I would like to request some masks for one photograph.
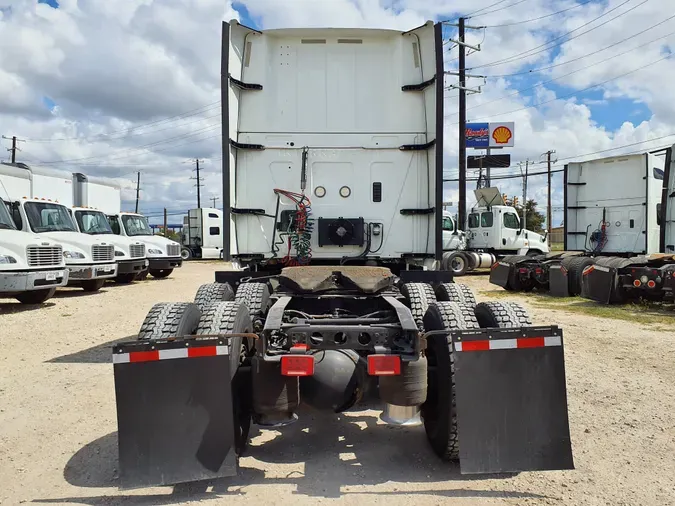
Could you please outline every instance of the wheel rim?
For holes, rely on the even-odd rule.
[[[452,271],[455,272],[461,272],[465,267],[465,262],[463,258],[459,257],[455,257],[450,261]]]
[[[181,257],[183,260],[187,260],[188,259],[190,255],[189,256],[189,251],[185,249],[184,248],[181,252]]]

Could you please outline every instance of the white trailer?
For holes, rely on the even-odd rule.
[[[163,278],[169,276],[174,268],[180,267],[182,262],[180,255],[180,244],[167,238],[153,234],[145,217],[136,213],[121,212],[121,190],[118,184],[109,180],[88,176],[77,172],[73,176],[73,181],[76,186],[75,194],[78,204],[96,208],[106,214],[113,233],[123,240],[128,240],[134,243],[141,242],[144,246],[144,254],[147,259],[148,268],[140,271],[134,265],[131,272],[125,265],[125,269],[130,277],[132,272],[138,272],[135,276],[139,279],[146,277],[148,273],[157,278]]]
[[[121,190],[119,185],[101,178],[92,177],[81,173],[72,173],[72,180],[74,205],[72,209],[75,224],[80,232],[91,235],[103,236],[115,246],[115,258],[118,269],[115,281],[119,283],[129,283],[147,271],[149,263],[146,257],[146,247],[143,242],[135,238],[130,238],[115,234],[111,227],[106,214],[120,209]]]
[[[223,236],[222,231],[223,213],[221,210],[213,208],[200,208],[188,210],[188,215],[184,218],[184,225],[181,239],[182,245],[181,254],[182,260],[197,259],[218,259],[223,257]]]
[[[68,272],[63,255],[63,246],[57,242],[38,235],[17,230],[4,201],[0,203],[0,298],[12,297],[25,304],[38,304],[44,302],[53,296],[57,287],[66,286],[68,279]]]
[[[72,181],[70,173],[33,167],[22,164],[10,164],[2,163],[0,171],[0,181],[7,190],[8,198],[7,205],[13,220],[18,229],[36,234],[49,240],[62,244],[65,261],[69,271],[68,285],[81,287],[86,291],[97,291],[102,287],[106,279],[114,278],[117,273],[113,244],[96,237],[89,236],[78,232],[70,211],[72,204]]]

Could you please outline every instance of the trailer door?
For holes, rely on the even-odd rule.
[[[665,178],[664,183],[667,183],[664,188],[663,197],[659,217],[662,226],[663,250],[664,253],[675,253],[675,156],[673,156],[673,147],[668,151],[666,159]]]

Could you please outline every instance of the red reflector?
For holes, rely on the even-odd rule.
[[[584,276],[588,275],[589,274],[594,271],[594,266],[589,266],[585,268],[582,274]]]
[[[467,341],[462,343],[462,351],[485,351],[490,349],[490,342],[486,340],[480,341]]]
[[[188,357],[192,358],[197,357],[217,356],[217,351],[215,346],[204,346],[198,347],[188,348]]]
[[[560,269],[563,275],[567,275],[568,271],[564,266],[561,266]]]
[[[154,361],[159,360],[159,353],[158,349],[153,351],[145,351],[133,352],[129,355],[131,363],[138,362]]]
[[[536,268],[535,271],[536,274],[540,274],[544,271],[540,268]]]
[[[401,372],[401,363],[400,356],[396,355],[368,355],[368,375],[399,375]]]
[[[655,281],[651,280],[647,283],[647,284],[649,288],[654,288],[656,285]]]
[[[281,358],[281,374],[285,376],[311,376],[314,372],[314,355],[286,355]]]
[[[634,279],[633,285],[636,287],[640,287],[641,285],[641,281],[637,279],[635,281]]]
[[[517,339],[517,346],[520,350],[520,348],[536,348],[545,347],[545,339],[542,337],[535,337],[533,338],[521,338]]]

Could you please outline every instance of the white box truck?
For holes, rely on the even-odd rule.
[[[0,203],[0,298],[14,297],[20,302],[26,304],[38,304],[44,302],[53,296],[57,287],[66,286],[68,279],[68,272],[63,255],[62,245],[57,242],[38,235],[17,230],[3,199]]]
[[[215,259],[222,258],[223,254],[223,236],[222,232],[223,212],[215,208],[200,208],[188,210],[188,215],[184,217],[182,234],[181,239],[182,245],[181,254],[182,260],[197,259]]]
[[[146,245],[138,239],[121,236],[114,233],[108,220],[106,213],[118,210],[121,197],[120,187],[113,182],[79,173],[73,173],[72,177],[73,185],[73,201],[74,205],[72,209],[75,223],[79,231],[86,234],[101,236],[115,246],[115,258],[118,269],[115,281],[119,283],[130,283],[148,269],[148,261],[146,257]]]
[[[70,173],[31,167],[24,164],[12,164],[2,163],[0,171],[0,181],[5,187],[9,196],[8,207],[11,216],[18,229],[38,235],[63,246],[63,254],[69,272],[68,285],[81,287],[86,291],[98,291],[103,285],[106,279],[114,278],[117,273],[113,244],[97,237],[79,233],[72,218],[70,208],[72,204],[72,177]]]

